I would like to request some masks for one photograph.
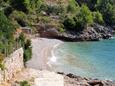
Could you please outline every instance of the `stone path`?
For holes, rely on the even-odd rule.
[[[45,71],[46,70],[42,71],[31,69],[25,69],[20,73],[16,75],[18,76],[16,76],[14,81],[18,82],[23,81],[25,80],[29,82],[30,85],[31,83],[31,86],[64,86],[64,81],[63,76],[60,75],[53,72]]]

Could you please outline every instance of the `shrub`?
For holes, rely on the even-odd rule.
[[[63,33],[65,30],[64,28],[60,27],[59,30],[59,32]]]
[[[27,24],[30,22],[28,21],[27,15],[24,13],[20,11],[13,11],[12,14],[9,17],[12,20],[15,21],[15,22],[13,22],[15,26],[18,26],[16,24],[18,24],[23,27],[27,26]],[[16,22],[16,23],[15,23]]]
[[[75,29],[76,24],[73,18],[68,17],[68,18],[65,19],[63,23],[66,29],[72,30]]]
[[[24,3],[27,1],[23,0],[10,0],[10,5],[15,9],[19,11],[22,11],[26,13],[28,12],[27,5],[27,3]]]
[[[5,57],[4,54],[0,53],[0,63],[2,63],[2,61],[3,61]]]
[[[104,20],[107,25],[114,25],[115,23],[115,0],[98,0],[96,7],[97,9],[98,10],[102,13]]]
[[[2,71],[5,70],[5,65],[2,63],[0,63],[0,67]]]
[[[24,47],[24,62],[26,62],[31,59],[32,55],[32,54],[31,41],[29,40],[27,40]]]
[[[2,11],[0,11],[0,32],[2,32],[3,36],[5,39],[5,40],[10,39],[14,38],[13,37],[13,33],[15,32],[15,29],[11,22],[9,21]]]
[[[13,46],[10,46],[14,44],[14,39],[13,35],[15,31],[15,29],[11,22],[10,21],[4,14],[4,12],[0,11],[0,46],[1,52],[0,53],[5,54],[5,56],[6,56],[12,52],[13,50]]]
[[[30,84],[26,81],[22,81],[21,83],[20,81],[20,86],[30,86]]]
[[[67,7],[67,12],[76,13],[78,4],[77,4],[75,0],[69,0],[69,3]]]
[[[27,40],[24,47],[26,48],[24,49],[27,49],[31,47],[31,40]]]
[[[93,13],[94,21],[95,23],[104,24],[104,22],[102,14],[98,11],[99,12],[95,12]]]
[[[82,24],[82,26],[87,27],[87,26],[92,24],[93,22],[93,18],[92,13],[86,5],[82,5],[82,6],[79,13],[78,13],[76,17],[78,18],[78,22],[79,20]]]
[[[19,37],[17,39],[18,42],[21,42],[21,46],[24,47],[25,43],[25,37],[23,33],[21,33]]]

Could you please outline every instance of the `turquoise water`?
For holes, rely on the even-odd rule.
[[[57,71],[69,73],[71,72],[72,73],[80,76],[92,78],[104,79],[115,80],[115,39],[111,39],[113,40],[105,40],[98,42],[66,42],[63,44],[59,46],[55,49],[54,54],[56,58],[56,62],[53,63],[54,66],[52,67]]]

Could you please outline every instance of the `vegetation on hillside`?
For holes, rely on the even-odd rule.
[[[21,40],[21,44],[20,43],[20,41],[16,41],[16,40],[13,36],[13,35],[15,32],[15,28],[19,28],[21,26],[23,27],[28,26],[32,26],[39,23],[42,24],[49,24],[54,25],[57,30],[58,28],[58,31],[63,32],[67,30],[72,30],[77,32],[81,31],[85,29],[89,26],[91,26],[96,23],[101,25],[114,26],[115,24],[115,0],[57,0],[33,0],[0,0],[0,53],[5,55],[6,56],[12,52],[17,48],[17,43],[20,45],[24,47],[25,51],[24,57],[26,62],[31,55],[31,50],[29,46],[30,42],[27,40]],[[28,48],[27,46],[28,44]]]
[[[0,8],[4,11],[6,16],[12,20],[13,24],[17,26],[22,26],[31,25],[35,23],[39,23],[40,21],[40,19],[38,18],[44,17],[42,13],[42,12],[46,12],[47,15],[59,16],[61,22],[58,22],[59,24],[66,21],[68,17],[74,18],[74,22],[76,22],[76,24],[74,28],[78,27],[82,27],[82,28],[88,25],[90,25],[94,23],[97,23],[106,25],[110,25],[110,26],[115,24],[115,1],[113,0],[70,0],[64,1],[66,0],[59,1],[35,0],[34,1],[28,0],[2,0],[1,3]],[[41,22],[44,23],[44,22],[45,21]],[[82,23],[81,24],[81,25],[78,24]],[[68,27],[66,26],[65,26],[66,28]]]

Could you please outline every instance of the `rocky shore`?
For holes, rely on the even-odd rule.
[[[61,72],[56,72],[59,74],[63,75],[64,77],[64,86],[115,86],[115,82],[114,81],[106,80],[102,80],[89,78],[77,76],[70,73],[71,74],[65,74]]]
[[[15,76],[13,71],[11,71],[13,76],[12,77],[10,80],[6,81],[6,83],[2,83],[0,86],[20,86],[20,82],[27,81],[30,85],[31,86],[55,86],[53,85],[58,86],[115,86],[115,81],[106,80],[102,80],[90,78],[83,77],[69,73],[70,74],[66,74],[62,72],[55,72],[52,70],[50,70],[49,65],[47,63],[50,58],[51,55],[48,53],[51,53],[51,51],[54,45],[58,44],[63,43],[62,41],[54,39],[38,38],[36,39],[32,39],[33,53],[33,58],[29,61],[27,63],[27,68],[23,68],[23,64],[22,67],[21,66],[20,71],[16,72],[15,74]],[[19,65],[21,65],[19,64],[23,62],[23,60],[17,60],[15,61],[14,59],[14,63],[17,65],[11,65],[9,68],[9,70],[15,66]],[[17,67],[15,67],[16,69],[17,71]],[[22,53],[21,53],[22,55],[24,54]],[[21,62],[16,62],[19,61]],[[18,55],[17,53],[16,55]],[[20,54],[19,55],[20,57]]]
[[[62,43],[64,43],[60,41],[55,39],[54,39],[38,38],[36,39],[32,39],[33,51],[33,56],[31,60],[27,63],[27,67],[30,68],[31,68],[43,71],[45,70],[52,71],[50,67],[48,67],[49,65],[48,66],[47,62],[50,58],[51,55],[48,53],[52,53],[49,51],[51,51],[54,45]],[[71,74],[67,74],[60,72],[55,73],[58,74],[62,76],[63,76],[64,86],[115,86],[115,85],[114,81],[106,80],[93,79],[93,77],[91,78],[82,77],[74,75],[70,73]]]
[[[91,27],[86,27],[88,28],[82,31],[79,31],[79,32],[72,30],[73,31],[66,30],[65,32],[61,33],[54,27],[53,27],[49,25],[40,25],[38,30],[41,37],[52,38],[54,38],[66,41],[98,41],[102,39],[108,39],[112,37],[113,35],[114,37],[115,32],[115,28],[114,26],[110,27],[111,26],[104,26],[97,24],[95,24]]]

